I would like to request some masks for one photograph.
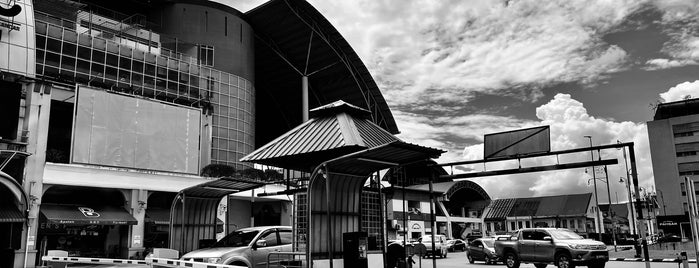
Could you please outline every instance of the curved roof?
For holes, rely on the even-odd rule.
[[[392,134],[399,132],[391,112],[375,81],[362,61],[348,43],[323,15],[307,2],[302,0],[272,0],[244,14],[245,18],[255,30],[255,46],[256,76],[255,80],[256,100],[256,145],[265,144],[301,123],[301,76],[307,76],[309,83],[309,108],[318,107],[341,99],[371,112],[372,121]]]
[[[460,190],[465,189],[469,189],[474,191],[480,195],[484,200],[491,200],[490,196],[487,193],[481,186],[474,182],[466,180],[458,181],[443,182],[433,183],[433,192],[437,193],[441,193],[448,198],[450,198],[456,193]],[[406,187],[406,189],[421,191],[429,191],[429,184],[420,184]]]

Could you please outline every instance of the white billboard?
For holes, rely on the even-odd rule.
[[[201,110],[116,94],[80,86],[77,96],[71,157],[73,163],[78,163],[129,168],[198,174],[199,170],[201,119]]]

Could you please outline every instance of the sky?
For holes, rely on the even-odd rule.
[[[590,141],[583,136],[590,135],[595,146],[620,142],[634,142],[640,185],[649,192],[654,192],[652,166],[646,124],[652,117],[657,103],[680,100],[688,96],[699,97],[699,0],[486,0],[416,1],[394,0],[309,0],[342,34],[362,59],[376,81],[392,111],[401,133],[399,137],[405,141],[448,150],[437,162],[483,159],[483,135],[492,133],[545,125],[551,128],[551,149],[555,151],[590,146]],[[540,196],[592,192],[591,173],[580,168],[560,171],[480,178],[474,179],[494,198]],[[618,180],[627,176],[622,150],[601,151],[603,158],[617,158],[621,164],[607,168],[612,202],[627,200],[626,186]],[[516,161],[457,167],[454,173],[517,167]],[[259,0],[218,0],[244,12],[264,2]],[[522,161],[522,167],[557,162],[554,157]],[[560,162],[589,160],[591,155],[587,152],[559,158]],[[598,181],[600,203],[607,203],[606,183]]]

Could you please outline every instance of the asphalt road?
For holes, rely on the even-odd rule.
[[[466,253],[462,252],[449,252],[446,259],[437,259],[437,268],[487,268],[506,267],[501,263],[494,265],[487,265],[482,262],[477,261],[473,264],[469,264],[468,262]],[[621,262],[613,261],[607,263],[606,268],[644,268],[645,264],[642,262]],[[676,268],[678,267],[677,263],[651,263],[651,268]],[[422,259],[422,268],[433,268],[432,259]],[[413,258],[416,262],[413,266],[413,268],[420,268],[420,263],[417,258]],[[520,268],[536,268],[531,264],[522,264]],[[693,268],[698,266],[694,263],[690,263],[689,266]],[[549,265],[550,268],[554,268],[556,266]]]

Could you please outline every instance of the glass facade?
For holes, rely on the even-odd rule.
[[[254,98],[252,82],[235,75],[198,64],[196,59],[171,52],[160,46],[149,50],[157,52],[148,52],[131,45],[120,43],[97,34],[82,30],[70,21],[54,19],[47,15],[36,12],[36,70],[39,77],[57,82],[86,84],[95,87],[113,90],[129,94],[190,106],[201,107],[207,112],[212,111],[212,163],[227,164],[242,170],[250,165],[238,163],[238,159],[254,150]]]

